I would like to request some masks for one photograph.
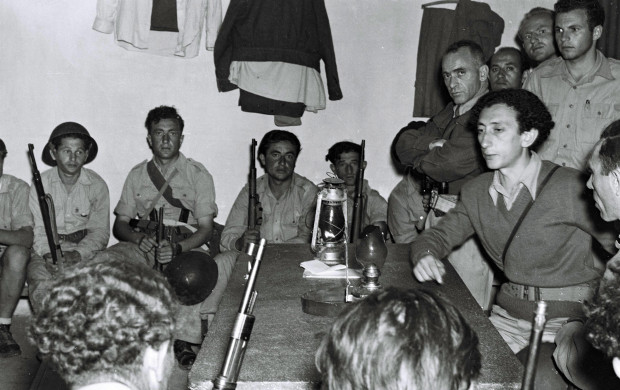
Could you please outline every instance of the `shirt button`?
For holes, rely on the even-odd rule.
[[[575,86],[571,87],[575,90],[578,88]]]
[[[566,166],[566,163],[564,162],[563,161],[562,166]]]
[[[572,108],[575,106],[572,104],[570,104],[569,107]]]
[[[568,125],[565,127],[570,128],[571,127],[570,124],[566,124]]]
[[[567,148],[567,144],[564,144],[563,147],[566,148]]]

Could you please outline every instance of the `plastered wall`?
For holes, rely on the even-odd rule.
[[[26,155],[27,143],[34,143],[40,170],[47,168],[40,160],[40,153],[53,128],[63,121],[77,121],[87,127],[99,144],[99,155],[89,167],[97,171],[109,184],[112,209],[119,198],[124,180],[132,166],[150,157],[143,123],[149,109],[161,104],[176,105],[186,124],[182,153],[203,163],[214,177],[219,214],[216,220],[223,224],[234,200],[247,177],[249,141],[253,137],[260,139],[266,131],[275,128],[272,117],[242,112],[237,106],[238,92],[219,93],[216,88],[212,53],[202,49],[199,56],[190,60],[157,56],[127,51],[115,44],[112,36],[91,30],[96,8],[96,0],[2,0],[0,4],[0,136],[5,142],[9,151],[4,170],[29,182],[31,175]],[[422,0],[325,0],[330,20],[344,100],[328,102],[327,109],[316,114],[305,113],[302,126],[288,128],[300,137],[303,149],[297,164],[297,172],[316,182],[324,178],[329,168],[324,159],[328,146],[340,140],[347,139],[358,142],[365,138],[368,166],[365,177],[385,198],[400,179],[389,158],[389,147],[395,133],[412,119],[419,27],[422,15]],[[487,2],[507,22],[501,45],[515,46],[514,38],[521,16],[533,6],[553,7],[553,0],[493,0]],[[224,11],[229,0],[223,0]]]

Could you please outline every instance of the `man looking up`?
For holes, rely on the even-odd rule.
[[[41,173],[41,180],[45,192],[51,195],[55,207],[55,215],[51,215],[55,220],[63,254],[63,262],[65,269],[93,258],[96,253],[106,248],[110,234],[109,211],[109,193],[107,185],[98,174],[83,166],[94,160],[98,151],[98,145],[83,126],[74,122],[65,122],[55,128],[42,152],[42,161],[53,168]],[[48,295],[48,289],[57,271],[57,265],[53,264],[35,185],[30,187],[29,204],[34,220],[34,240],[31,260],[28,267],[29,298],[36,313],[40,309],[43,298]]]
[[[359,162],[361,150],[361,146],[351,142],[343,141],[335,144],[329,149],[325,159],[330,162],[330,168],[337,177],[345,181],[347,192],[348,201],[347,212],[347,218],[350,226],[349,231],[351,235],[353,216],[353,207],[355,200],[357,183],[359,172]],[[379,226],[384,234],[387,233],[387,202],[377,191],[370,188],[367,180],[364,178],[362,193],[362,205],[363,209],[362,214],[363,218],[360,227],[360,233],[366,226],[373,225]],[[364,161],[364,170],[366,166],[366,162]]]
[[[536,7],[526,13],[520,24],[518,32],[518,37],[529,60],[531,67],[534,68],[548,59],[557,57],[558,55],[554,38],[554,14],[552,10],[540,7]]]
[[[521,88],[523,69],[523,57],[520,50],[510,47],[502,47],[495,52],[491,58],[489,66],[489,78],[491,90],[496,91],[496,90],[512,88],[515,89]]]
[[[550,354],[556,346],[545,342],[553,342],[555,336],[571,317],[583,316],[582,302],[591,297],[603,271],[595,267],[596,256],[592,248],[592,238],[596,239],[610,251],[613,246],[613,233],[599,229],[605,224],[594,216],[591,205],[583,195],[583,182],[579,171],[542,160],[533,150],[546,139],[554,125],[550,114],[542,102],[530,91],[509,89],[489,93],[480,99],[472,111],[472,122],[477,125],[480,148],[489,168],[494,170],[473,179],[464,186],[459,204],[445,216],[435,228],[425,230],[412,244],[410,254],[415,277],[421,281],[435,280],[441,283],[445,271],[441,259],[454,247],[476,234],[489,256],[504,273],[508,281],[501,286],[491,313],[490,320],[513,351],[524,363],[527,353],[520,352],[529,345],[532,315],[538,299],[547,301],[547,321],[536,379],[562,380],[554,373]],[[561,370],[567,357],[558,353],[555,359]],[[565,346],[556,338],[557,349],[564,350]],[[570,342],[570,337],[565,337],[564,342]]]
[[[11,175],[4,174],[3,167],[7,152],[4,142],[0,138],[0,358],[16,356],[21,354],[21,349],[12,336],[10,329],[13,314],[25,283],[27,265],[30,258],[30,249],[33,239],[33,222],[28,203],[29,186],[23,181]]]
[[[426,222],[427,227],[437,223],[437,215],[444,213],[455,206],[462,186],[485,170],[474,134],[468,127],[470,110],[481,96],[488,92],[488,71],[483,52],[479,45],[470,41],[458,41],[447,48],[442,60],[442,72],[445,85],[453,101],[420,128],[401,131],[393,142],[395,155],[402,165],[408,166],[436,182],[445,182],[448,187],[448,193],[439,195],[433,211],[430,212]],[[476,242],[471,240],[449,255],[449,259],[481,307],[487,309],[490,303],[493,274],[482,254]]]
[[[549,138],[542,146],[539,152],[542,159],[552,161],[563,166],[569,166],[583,171],[589,154],[604,128],[614,120],[620,118],[620,62],[605,57],[595,46],[597,40],[601,37],[605,15],[603,9],[597,0],[559,0],[555,5],[555,37],[561,56],[546,62],[533,71],[526,81],[524,87],[538,95],[552,113],[555,127]]]
[[[149,111],[144,124],[147,131],[147,142],[152,151],[152,159],[136,165],[127,176],[120,199],[115,209],[114,233],[121,242],[105,251],[109,253],[119,252],[124,257],[152,266],[162,264],[163,269],[179,254],[190,251],[207,252],[205,244],[211,237],[214,217],[217,213],[213,180],[211,175],[201,163],[186,157],[179,151],[184,139],[184,121],[175,108],[168,106],[159,106]],[[180,305],[177,314],[178,327],[174,344],[175,355],[182,369],[190,369],[208,326],[209,314],[213,314],[219,302],[212,293],[202,302],[190,305]],[[164,211],[164,224],[170,233],[158,245],[154,229],[135,228],[130,224],[143,220],[148,220],[161,207]],[[226,258],[215,259],[218,269],[218,279],[215,289],[224,289],[235,262]],[[179,234],[173,226],[180,225]]]
[[[172,342],[175,327],[174,314],[178,305],[173,292],[162,276],[145,265],[117,258],[102,257],[69,270],[54,283],[33,322],[30,333],[43,358],[47,359],[72,390],[167,390],[173,361]]]
[[[270,243],[309,243],[311,238],[312,230],[311,218],[314,212],[315,200],[318,189],[312,182],[294,172],[297,159],[301,150],[299,139],[293,133],[283,130],[272,130],[265,134],[258,147],[258,159],[266,173],[256,179],[256,191],[262,207],[262,222],[254,229],[248,229],[248,212],[249,188],[247,184],[242,189],[236,199],[228,216],[225,227],[222,233],[221,246],[229,250],[241,251],[250,243],[258,244],[260,238],[265,238]]]

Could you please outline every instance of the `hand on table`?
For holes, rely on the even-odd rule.
[[[413,273],[417,280],[423,282],[434,280],[438,282],[439,284],[443,284],[443,277],[446,272],[444,264],[439,260],[437,260],[433,255],[429,254],[419,259],[417,263],[413,268]]]

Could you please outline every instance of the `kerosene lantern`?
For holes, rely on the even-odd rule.
[[[339,178],[331,177],[323,180],[322,188],[317,197],[317,201],[311,245],[311,249],[316,253],[317,258],[328,265],[345,264],[347,243],[347,192],[345,182]]]
[[[388,250],[383,237],[380,227],[371,225],[364,229],[362,236],[355,242],[355,259],[363,268],[361,282],[356,286],[351,286],[347,279],[347,287],[346,300],[349,301],[358,299],[362,299],[375,292],[383,290],[383,287],[379,281],[380,271],[386,260]]]

